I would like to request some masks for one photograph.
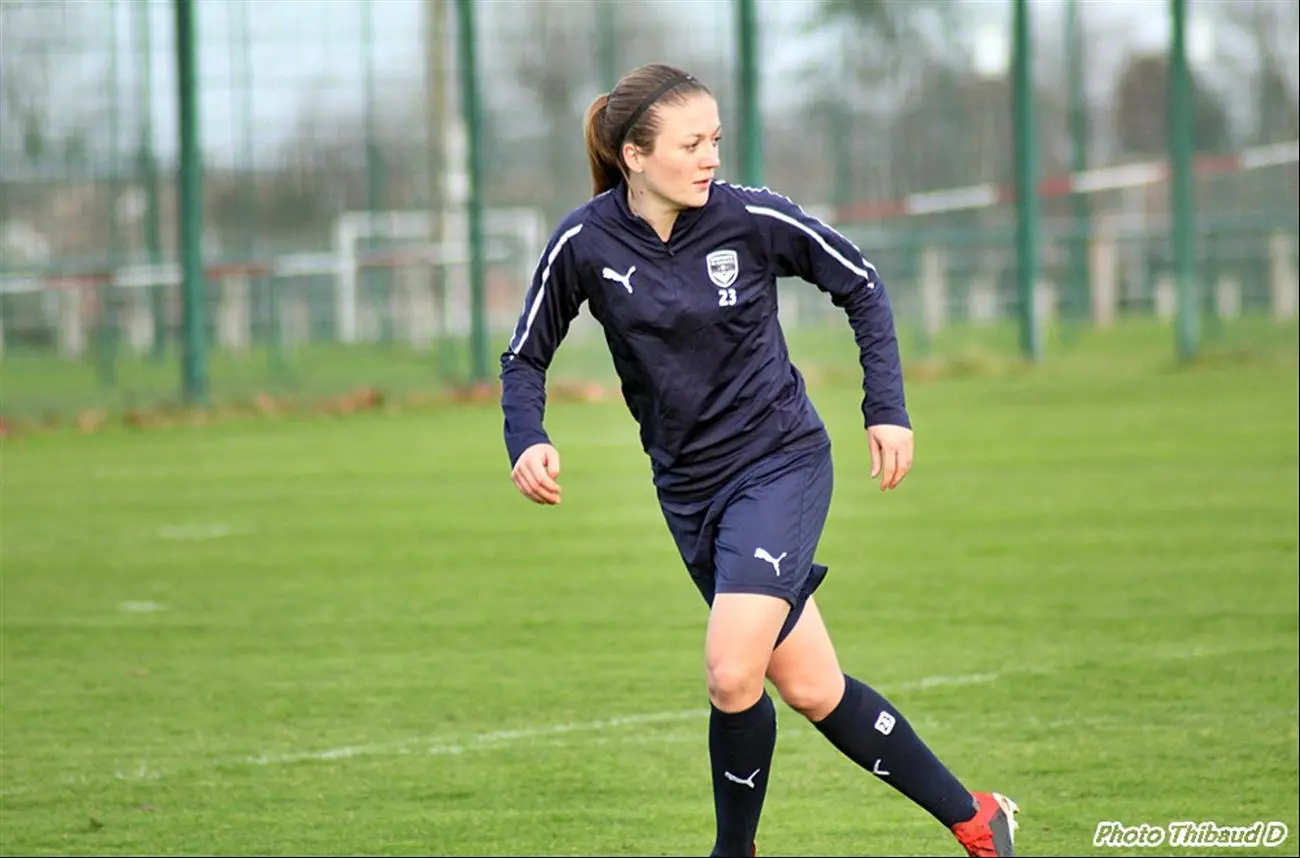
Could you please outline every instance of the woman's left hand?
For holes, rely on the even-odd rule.
[[[867,431],[872,459],[872,478],[881,476],[881,491],[895,488],[899,485],[912,466],[914,442],[912,430],[902,426],[883,424],[869,427]]]

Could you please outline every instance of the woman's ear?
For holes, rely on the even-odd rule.
[[[644,169],[642,153],[638,147],[630,141],[626,141],[623,145],[622,150],[623,158],[629,172],[640,174]]]

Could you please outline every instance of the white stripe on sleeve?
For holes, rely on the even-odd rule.
[[[517,344],[512,344],[509,350],[512,356],[516,355],[521,351],[529,336],[534,321],[544,299],[552,265],[568,240],[579,233],[583,229],[583,224],[578,224],[562,234],[549,254],[546,260],[546,265],[542,273],[538,289],[529,309],[525,326],[522,332],[517,335]]]
[[[823,236],[800,221],[780,211],[770,208],[752,205],[747,205],[746,209],[751,213],[774,218],[797,228],[809,235],[834,259],[855,274],[870,281],[871,275],[877,269],[864,259],[863,264],[870,270],[865,270],[852,262],[827,242]],[[868,288],[874,289],[874,283],[868,282]],[[853,244],[846,239],[846,243]]]

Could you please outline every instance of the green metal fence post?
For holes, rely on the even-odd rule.
[[[362,39],[366,135],[367,210],[372,214],[386,209],[386,166],[378,135],[378,97],[375,72],[374,19],[374,0],[365,0],[362,12]],[[395,324],[392,316],[390,296],[392,285],[390,273],[366,269],[362,282],[369,286],[365,291],[365,300],[377,300],[382,304],[378,316],[380,320],[380,340],[388,345],[393,341]]]
[[[199,141],[197,89],[196,3],[192,0],[174,0],[176,36],[180,160],[178,177],[180,197],[179,240],[182,268],[182,391],[187,404],[204,404],[208,394],[206,342],[206,315],[202,241],[203,219],[202,188],[202,158]]]
[[[738,76],[740,143],[740,164],[741,184],[756,187],[763,185],[763,159],[762,120],[759,102],[759,69],[757,57],[757,13],[755,0],[736,0],[738,54]]]
[[[468,201],[467,206],[471,311],[471,369],[473,382],[483,382],[489,379],[489,366],[485,290],[483,187],[483,159],[482,108],[478,86],[475,22],[475,0],[457,0],[460,61],[461,106],[466,128],[466,143],[468,163]]]
[[[140,107],[139,149],[137,155],[137,175],[145,195],[144,243],[148,262],[156,273],[162,262],[158,167],[154,146],[152,79],[152,7],[149,0],[137,0],[134,10],[137,32],[142,58],[139,101]],[[165,357],[167,330],[165,314],[166,286],[160,282],[149,286],[150,311],[152,322],[152,357],[159,362]]]
[[[1085,86],[1084,41],[1079,21],[1079,0],[1066,0],[1066,60],[1069,95],[1069,119],[1071,146],[1071,171],[1077,173],[1086,170],[1088,162],[1088,109]],[[1081,324],[1087,316],[1091,286],[1088,240],[1091,232],[1088,196],[1081,193],[1072,193],[1071,198],[1073,221],[1073,234],[1070,243],[1070,266],[1068,286],[1065,292],[1068,297],[1068,322]]]
[[[120,296],[116,281],[119,268],[123,262],[120,210],[123,188],[123,171],[120,159],[120,123],[119,118],[121,99],[119,76],[118,11],[118,0],[110,0],[107,6],[110,21],[108,34],[109,48],[108,96],[109,100],[108,131],[110,141],[108,161],[108,182],[109,190],[105,212],[108,248],[108,277],[101,287],[100,313],[98,321],[96,341],[97,368],[101,384],[108,389],[116,387],[117,379],[118,319]]]
[[[1039,267],[1039,217],[1037,141],[1032,68],[1033,54],[1028,0],[1014,0],[1013,124],[1016,147],[1015,163],[1017,222],[1016,236],[1020,334],[1020,345],[1025,356],[1036,362],[1041,359],[1041,341],[1036,312],[1036,290]]]
[[[238,68],[240,94],[237,104],[232,104],[232,114],[238,116],[241,128],[239,145],[242,177],[239,192],[244,215],[242,219],[242,237],[244,253],[248,260],[256,260],[261,250],[260,230],[262,223],[258,206],[256,123],[254,70],[251,28],[251,0],[238,0],[237,14],[234,0],[228,0],[228,14],[239,23],[234,29],[237,34],[231,57],[232,70]],[[265,329],[260,333],[260,340],[267,350],[267,364],[270,377],[281,382],[290,375],[284,348],[282,312],[282,282],[272,273],[266,277],[249,280],[250,295],[257,295],[257,305],[266,307]]]
[[[597,52],[598,71],[600,78],[600,87],[610,92],[617,84],[619,77],[617,65],[617,52],[616,48],[617,36],[615,0],[598,0],[596,8]]]
[[[1198,345],[1199,299],[1195,268],[1195,216],[1192,189],[1193,110],[1191,84],[1186,42],[1187,0],[1171,0],[1171,32],[1169,67],[1168,144],[1170,161],[1171,247],[1177,297],[1176,345],[1179,360],[1189,360],[1196,356]]]
[[[925,238],[916,231],[906,229],[901,238],[900,250],[904,261],[903,271],[909,272],[911,281],[920,285],[924,279],[924,261],[927,242]],[[912,302],[915,328],[917,335],[917,357],[922,360],[927,360],[932,357],[934,347],[933,338],[927,322],[926,305],[923,288],[913,289],[913,298]]]
[[[845,86],[840,89],[828,106],[829,114],[829,131],[831,138],[831,151],[834,167],[832,172],[829,196],[835,206],[841,209],[851,203],[855,195],[854,156],[853,146],[854,114],[852,99],[857,91],[854,86]],[[850,31],[846,28],[840,40],[838,63],[841,80],[850,81],[855,79],[850,57],[855,47]]]
[[[446,34],[447,20],[447,0],[423,0],[425,86],[427,94],[426,134],[428,139],[427,162],[429,190],[430,238],[440,253],[445,249],[447,218],[448,129],[451,124],[448,102],[447,81],[448,50]],[[432,290],[436,317],[437,365],[439,374],[445,382],[454,376],[457,363],[457,351],[448,323],[447,266],[440,262],[432,270]]]

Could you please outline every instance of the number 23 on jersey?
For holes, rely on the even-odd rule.
[[[734,250],[725,249],[711,252],[706,257],[709,277],[718,289],[719,296],[718,305],[723,307],[734,306],[737,302],[737,294],[734,286],[738,273],[738,253]]]

